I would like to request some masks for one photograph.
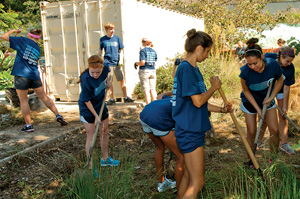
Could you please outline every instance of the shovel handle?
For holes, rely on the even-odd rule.
[[[284,113],[284,117],[292,124],[292,127],[293,125],[295,129],[299,132],[300,130],[298,126],[285,114]],[[283,114],[283,112],[281,108],[277,106],[277,105],[276,103],[276,107],[279,111],[279,112]]]
[[[242,129],[238,123],[238,121],[232,111],[230,114],[230,115],[237,129],[240,136],[241,136],[242,140],[251,159],[256,169],[259,169],[259,165],[247,140],[245,134],[244,130]],[[223,88],[218,88],[219,92],[225,104],[229,102],[228,101],[222,89]]]

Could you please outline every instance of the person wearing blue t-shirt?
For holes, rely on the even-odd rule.
[[[40,57],[40,48],[37,43],[39,40],[42,33],[41,29],[33,29],[29,31],[27,37],[23,37],[9,36],[14,33],[18,34],[22,31],[19,29],[15,29],[7,32],[3,34],[0,38],[10,43],[10,48],[11,48],[17,51],[17,54],[15,55],[7,53],[5,56],[10,55],[16,57],[11,73],[14,77],[14,83],[16,90],[20,103],[22,114],[24,118],[26,125],[20,130],[23,132],[33,132],[34,130],[33,126],[31,123],[30,110],[28,102],[28,89],[32,87],[36,94],[43,102],[56,116],[56,121],[60,123],[63,126],[68,124],[64,119],[59,113],[54,103],[46,94],[43,88],[38,69],[38,65],[37,62]]]
[[[178,146],[184,155],[185,166],[184,175],[179,188],[179,198],[197,198],[198,193],[202,190],[205,182],[204,157],[205,132],[211,128],[208,111],[217,112],[231,112],[231,104],[225,104],[225,107],[219,107],[209,104],[208,101],[215,91],[219,89],[222,83],[218,77],[211,77],[210,79],[211,87],[207,90],[201,73],[197,65],[197,62],[203,62],[208,56],[213,44],[212,38],[206,33],[199,31],[197,33],[195,29],[192,29],[187,32],[187,37],[185,44],[185,49],[187,53],[185,60],[181,62],[177,69],[174,80],[172,104],[172,116],[175,122],[175,134]]]
[[[140,50],[140,61],[135,63],[135,65],[139,66],[139,75],[141,87],[142,91],[144,91],[146,104],[148,104],[152,101],[156,100],[157,95],[156,90],[156,72],[155,67],[157,59],[157,54],[153,48],[152,49],[153,45],[151,41],[146,39],[147,38],[142,38],[142,43],[143,49]]]
[[[279,107],[283,112],[283,114],[278,111],[279,123],[279,127],[281,138],[281,144],[280,149],[288,154],[295,154],[295,152],[290,146],[288,142],[288,124],[286,119],[283,115],[287,114],[289,103],[290,90],[290,86],[294,84],[295,82],[295,68],[292,62],[294,60],[295,56],[294,49],[286,46],[279,49],[278,54],[276,53],[266,53],[264,57],[268,57],[273,59],[277,59],[277,60],[281,67],[283,71],[284,82],[282,87],[276,96],[277,102]],[[263,141],[264,133],[266,128],[266,124],[264,123],[262,127],[261,134],[260,133],[258,148],[262,147],[263,145]]]
[[[99,52],[101,56],[103,52],[104,49],[104,65],[108,65],[110,67],[112,76],[115,75],[118,82],[119,81],[120,82],[123,95],[124,99],[124,102],[133,102],[134,100],[127,96],[127,92],[122,68],[119,64],[120,59],[119,61],[120,56],[119,53],[123,50],[124,46],[120,38],[114,34],[115,27],[113,23],[107,22],[105,25],[106,35],[100,38],[100,45]],[[114,96],[113,93],[113,86],[111,86],[110,89],[110,99],[107,104],[114,104],[115,102]]]
[[[274,99],[277,94],[280,90],[283,83],[283,79],[282,70],[279,64],[276,60],[268,58],[264,58],[262,50],[260,46],[256,44],[259,40],[256,38],[252,38],[247,41],[247,47],[245,51],[245,57],[247,64],[240,68],[241,72],[239,76],[241,79],[242,90],[241,97],[242,102],[241,105],[241,109],[244,113],[246,122],[247,130],[247,140],[250,146],[253,147],[256,134],[257,125],[256,119],[257,113],[260,118],[262,118],[262,109],[264,104],[268,105],[267,106],[266,114],[265,118],[270,132],[270,137],[269,141],[271,152],[276,153],[278,152],[279,138],[279,131],[277,115],[275,103]],[[272,91],[268,99],[266,99],[267,91],[270,84],[272,84]]]
[[[243,42],[241,41],[238,42],[238,47],[236,49],[236,53],[239,59],[239,61],[242,61],[244,59],[245,47],[243,46]]]
[[[178,66],[184,59],[185,58],[176,58],[176,59],[173,66],[172,77],[175,78],[176,70]]]
[[[90,147],[92,142],[96,123],[99,123],[100,142],[102,155],[101,162],[101,166],[118,166],[120,162],[111,158],[108,154],[109,136],[108,130],[109,120],[109,115],[108,110],[105,103],[102,115],[100,117],[99,115],[102,103],[103,103],[105,94],[105,89],[110,87],[111,85],[107,78],[110,71],[109,67],[103,65],[104,60],[98,55],[92,55],[88,60],[89,67],[81,73],[79,82],[81,86],[81,91],[78,103],[80,112],[80,120],[83,122],[87,135],[85,150],[88,157]],[[90,162],[88,167],[92,168],[92,162]]]
[[[158,100],[153,101],[144,107],[143,111],[140,114],[140,120],[143,127],[143,131],[148,134],[148,135],[155,145],[155,163],[158,179],[159,179],[158,188],[157,188],[159,192],[163,192],[170,188],[175,188],[176,186],[178,190],[183,174],[184,163],[183,156],[177,145],[174,132],[175,122],[172,118],[172,109],[171,98],[172,92],[168,92],[163,95],[158,96]],[[176,158],[175,176],[176,182],[174,182],[167,178],[163,175],[164,171],[164,159],[165,145],[175,154]]]

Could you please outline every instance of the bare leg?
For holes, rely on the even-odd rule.
[[[59,114],[59,113],[54,103],[45,93],[43,87],[38,87],[40,88],[35,88],[34,91],[36,94],[43,102],[55,115]]]
[[[204,156],[204,147],[198,147],[197,149],[192,152],[184,154],[184,159],[186,166],[187,171],[190,179],[189,185],[186,190],[183,197],[185,199],[196,199],[199,192],[202,190],[205,183]]]
[[[153,101],[157,99],[157,94],[155,89],[153,90],[152,88],[150,91],[151,99],[151,101]]]
[[[147,90],[144,91],[145,96],[145,100],[146,104],[149,104],[151,101],[150,94],[149,90],[145,91]]]
[[[110,95],[110,99],[114,99],[113,89],[113,85],[112,83],[110,89],[109,87]]]
[[[17,94],[20,101],[20,103],[22,114],[26,124],[27,125],[31,124],[30,110],[28,102],[28,90],[22,90],[16,89]]]
[[[168,148],[175,154],[176,158],[175,176],[177,189],[178,191],[183,176],[184,170],[184,160],[183,155],[179,148],[178,147],[176,140],[174,131],[170,131],[170,132],[168,135],[161,137],[161,139]]]
[[[163,173],[164,171],[164,156],[165,146],[161,139],[160,138],[153,135],[153,133],[149,133],[148,135],[155,145],[155,164],[158,177],[159,183],[165,182],[163,181],[165,180],[164,177]]]
[[[269,141],[270,147],[271,152],[276,153],[278,153],[279,141],[279,133],[280,135],[279,128],[277,114],[276,108],[273,108],[266,111],[267,118],[266,116],[266,118],[268,126],[270,133],[270,137]]]
[[[289,143],[288,142],[288,123],[285,117],[281,115],[281,114],[278,110],[279,123],[279,127],[281,138],[281,144]],[[277,100],[279,108],[283,109],[283,100]]]
[[[256,118],[257,114],[249,114],[244,112],[245,118],[247,129],[247,140],[249,144],[250,147],[253,148],[254,144],[255,137],[257,128],[256,124],[257,126]],[[249,158],[249,155],[248,156]]]
[[[106,119],[99,124],[100,140],[101,149],[102,155],[102,159],[106,160],[108,158],[108,154],[109,138],[109,132],[108,130],[109,118]]]
[[[127,92],[125,82],[126,81],[122,80],[120,82],[121,86],[122,94],[123,92],[123,97],[127,97]]]
[[[94,133],[95,128],[95,124],[93,123],[83,123],[86,131],[87,137],[85,148],[87,157],[88,157],[90,148],[92,141]],[[92,169],[92,159],[89,163],[89,168]]]

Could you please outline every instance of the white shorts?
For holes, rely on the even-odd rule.
[[[168,135],[170,131],[161,131],[153,128],[148,125],[142,121],[140,120],[141,123],[143,128],[143,131],[148,134],[151,133],[152,133],[156,136],[161,137]]]
[[[146,70],[139,70],[139,75],[142,92],[143,91],[156,90],[156,70],[150,70],[144,69]]]

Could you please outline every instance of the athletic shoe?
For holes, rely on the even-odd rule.
[[[28,125],[26,125],[20,130],[23,132],[34,132],[34,129],[32,124]]]
[[[93,180],[95,180],[99,178],[99,173],[95,170],[97,169],[92,169]]]
[[[107,101],[107,105],[112,105],[116,103],[115,99],[110,99]]]
[[[56,121],[60,123],[62,127],[63,126],[64,126],[68,124],[68,122],[59,114],[57,114],[56,117]]]
[[[288,143],[284,143],[286,144],[281,145],[280,149],[288,154],[293,155],[291,154],[295,154],[295,152],[290,146]]]
[[[164,192],[169,189],[171,188],[175,188],[176,186],[176,181],[171,181],[173,180],[167,179],[165,176],[165,181],[161,183],[158,183],[158,189],[157,187],[158,192]]]
[[[101,166],[119,166],[120,162],[121,161],[115,160],[109,156],[107,160],[103,160],[101,157]]]
[[[125,103],[134,102],[136,100],[129,97],[125,97],[124,100]]]
[[[262,141],[258,140],[257,143],[257,148],[256,149],[258,150],[264,146],[264,143]]]
[[[165,177],[165,180],[169,181],[171,184],[171,186],[169,187],[173,188],[171,189],[176,188],[176,181],[172,181],[171,179],[167,179],[166,175]]]

